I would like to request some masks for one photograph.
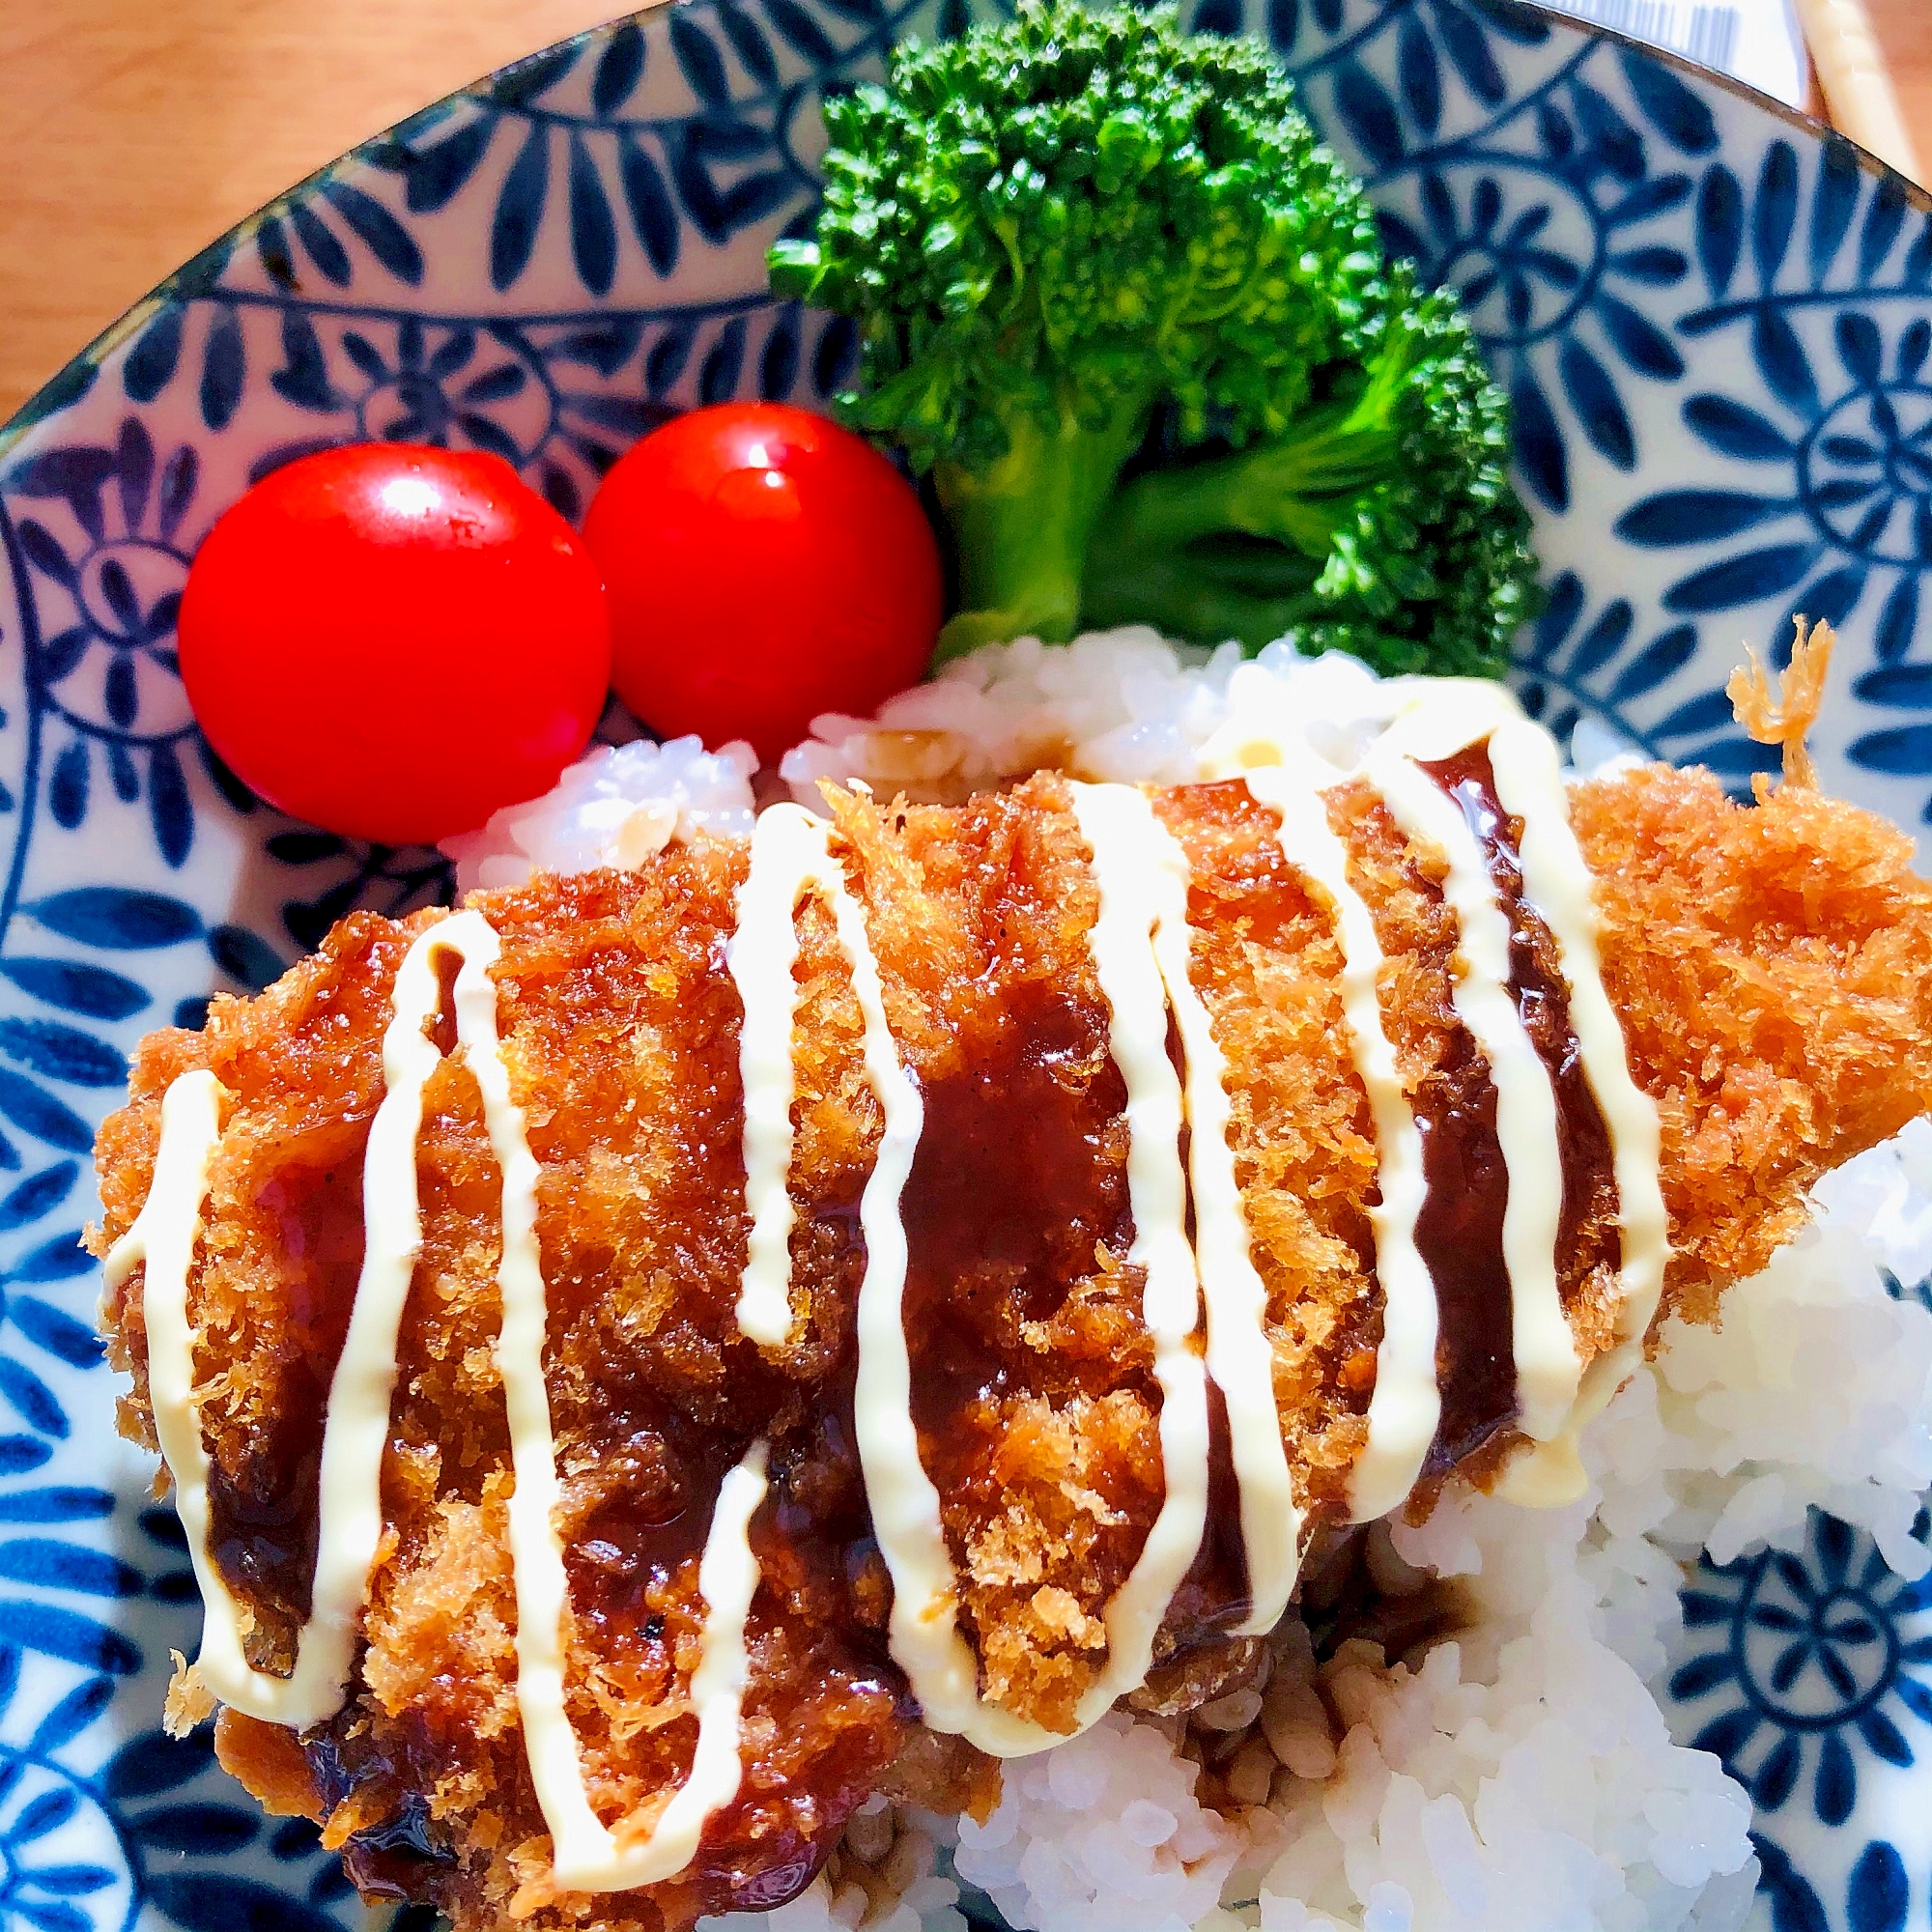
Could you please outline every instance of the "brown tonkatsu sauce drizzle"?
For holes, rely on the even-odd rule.
[[[327,1730],[304,1742],[304,1752],[325,1817],[344,1800],[361,1796],[371,1784],[385,1780],[395,1794],[395,1808],[387,1818],[355,1831],[342,1845],[343,1870],[359,1890],[373,1897],[400,1901],[433,1899],[454,1867],[454,1855],[440,1843],[431,1819],[429,1799],[412,1781],[408,1767],[349,1762]]]
[[[1428,1075],[1415,1097],[1416,1122],[1422,1144],[1426,1194],[1415,1223],[1415,1243],[1435,1286],[1437,1308],[1436,1378],[1442,1406],[1437,1430],[1423,1469],[1426,1476],[1439,1475],[1515,1418],[1517,1408],[1509,1275],[1501,1238],[1509,1179],[1496,1127],[1496,1094],[1487,1062],[1465,1030],[1457,1034],[1449,1058]]]
[[[649,1600],[653,1585],[674,1576],[681,1566],[700,1557],[724,1478],[744,1454],[752,1432],[724,1432],[699,1425],[649,1390],[607,1391],[611,1428],[601,1453],[624,1477],[576,1529],[564,1551],[574,1614],[598,1632],[606,1650],[639,1639],[652,1643],[663,1636],[663,1619],[653,1614]]]
[[[231,1587],[243,1595],[274,1636],[290,1635],[309,1617],[318,1535],[319,1472],[330,1380],[348,1327],[362,1252],[360,1165],[366,1130],[355,1132],[343,1159],[327,1169],[290,1167],[275,1175],[257,1195],[257,1208],[272,1217],[298,1291],[288,1299],[288,1324],[302,1346],[284,1362],[275,1408],[248,1442],[246,1458],[234,1466],[216,1459],[209,1472],[210,1542],[216,1562]]]
[[[455,1002],[455,984],[463,964],[462,956],[452,950],[444,949],[435,952],[433,959],[438,984],[438,1004],[435,1017],[424,1030],[440,1054],[447,1059],[456,1053],[458,1044],[457,1021]]]
[[[904,1315],[912,1371],[911,1399],[923,1466],[944,1497],[981,1493],[999,1463],[1003,1399],[1039,1387],[1042,1358],[1024,1329],[1054,1320],[1075,1283],[1093,1272],[1098,1246],[1123,1256],[1133,1239],[1121,1128],[1125,1088],[1107,1049],[1103,1016],[1037,980],[1019,980],[997,988],[959,1071],[921,1082],[925,1124],[900,1207],[909,1245]],[[1209,1501],[1208,1531],[1167,1619],[1192,1642],[1209,1642],[1247,1614],[1248,1585],[1226,1404],[1209,1380]],[[1157,1490],[1130,1509],[1144,1536],[1162,1501]],[[1161,1398],[1150,1371],[1125,1378],[1157,1412]],[[1170,1022],[1169,1052],[1179,1066],[1180,1039]],[[1121,1387],[1120,1363],[1108,1361],[1105,1382]]]
[[[212,1548],[224,1578],[250,1602],[286,1619],[290,1629],[298,1628],[309,1616],[317,1543],[320,1445],[327,1384],[325,1378],[306,1390],[307,1398],[278,1414],[272,1427],[262,1429],[245,1466],[232,1475],[215,1464],[209,1482]]]
[[[912,1408],[923,1465],[943,1496],[982,1485],[1000,1400],[1037,1383],[1040,1354],[1024,1340],[1025,1324],[1052,1321],[1074,1283],[1093,1271],[1098,1246],[1123,1255],[1133,1237],[1120,1130],[1125,1089],[1105,1048],[1104,1019],[1039,980],[1021,980],[994,988],[969,1030],[958,1070],[921,1081],[925,1124],[899,1207],[909,1250],[903,1306],[911,1371]]]
[[[849,1697],[895,1710],[908,1727],[917,1719],[900,1671],[890,1658],[886,1631],[891,1585],[872,1532],[853,1424],[852,1364],[846,1363],[801,1428],[775,1446],[771,1489],[752,1521],[750,1536],[761,1576],[751,1625],[754,1634],[782,1605],[815,1630],[818,1655]],[[871,1751],[876,1729],[854,1726],[848,1748],[819,1769],[804,1804],[788,1806],[776,1833],[769,1815],[760,1818],[757,1793],[746,1789],[707,1820],[696,1856],[683,1877],[712,1912],[773,1910],[798,1894],[821,1868],[854,1810],[869,1796],[883,1768]]]
[[[1168,1608],[1163,1628],[1175,1640],[1170,1656],[1179,1656],[1211,1645],[1246,1619],[1252,1606],[1246,1549],[1240,1523],[1240,1500],[1225,1395],[1210,1376],[1207,1382],[1208,1432],[1208,1481],[1207,1517],[1201,1547]]]
[[[1489,1441],[1517,1412],[1510,1280],[1501,1240],[1510,1180],[1496,1133],[1496,1093],[1487,1063],[1464,1031],[1457,1060],[1432,1077],[1417,1099],[1427,1193],[1416,1226],[1417,1242],[1436,1288],[1439,1313],[1438,1376],[1443,1410],[1424,1473],[1438,1476]],[[1578,1252],[1584,1216],[1605,1191],[1615,1200],[1609,1135],[1582,1069],[1580,1048],[1569,1017],[1569,996],[1549,929],[1524,896],[1520,852],[1522,826],[1501,807],[1486,740],[1442,760],[1420,765],[1459,809],[1482,854],[1510,931],[1510,998],[1551,1080],[1556,1105],[1563,1197],[1556,1247],[1558,1285],[1571,1288],[1597,1257]]]

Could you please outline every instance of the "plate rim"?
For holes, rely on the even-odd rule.
[[[128,305],[31,393],[0,426],[0,461],[5,461],[34,429],[84,396],[107,356],[212,263],[223,267],[237,247],[266,217],[311,196],[346,167],[364,162],[415,123],[496,81],[628,22],[639,22],[692,0],[645,0],[645,4],[614,14],[524,54],[439,96],[327,160],[230,225]],[[1637,39],[1615,28],[1586,20],[1537,0],[1489,0],[1497,10],[1528,15],[1582,39],[1605,42],[1662,65],[1695,84],[1710,86],[1770,115],[1815,144],[1840,145],[1856,158],[1861,173],[1894,184],[1914,210],[1932,216],[1932,192],[1827,122],[1730,75]]]

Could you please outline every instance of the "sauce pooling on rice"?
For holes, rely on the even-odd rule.
[[[1509,1419],[1536,1446],[1509,1477],[1522,1492],[1562,1490],[1566,1441],[1627,1374],[1655,1308],[1667,1249],[1654,1106],[1632,1081],[1598,963],[1589,876],[1570,831],[1555,746],[1494,685],[1429,683],[1354,768],[1327,764],[1291,731],[1239,733],[1214,755],[1279,817],[1282,847],[1332,910],[1352,1063],[1369,1095],[1382,1182],[1373,1229],[1384,1311],[1366,1436],[1349,1499],[1358,1519],[1382,1514]],[[517,1704],[559,1884],[576,1891],[625,1889],[676,1876],[694,1858],[705,1822],[738,1791],[746,1621],[759,1578],[749,1527],[765,1489],[763,1442],[753,1443],[719,1487],[698,1572],[705,1613],[690,1692],[699,1730],[691,1771],[647,1831],[611,1831],[592,1811],[564,1698],[559,1628],[570,1593],[551,1513],[558,1479],[544,1378],[545,1290],[534,1231],[536,1170],[497,1033],[493,929],[472,910],[423,931],[398,972],[384,1057],[386,1091],[364,1162],[364,1270],[323,1431],[316,1579],[291,1679],[250,1670],[242,1657],[239,1610],[209,1551],[206,1457],[194,1409],[187,1287],[218,1117],[213,1075],[185,1073],[169,1093],[150,1204],[108,1259],[110,1285],[146,1260],[154,1402],[209,1613],[200,1670],[208,1689],[240,1711],[300,1728],[341,1707],[382,1520],[377,1484],[400,1313],[421,1239],[413,1162],[446,961],[456,958],[455,1035],[478,1082],[501,1187],[502,1371],[515,1473],[509,1541],[519,1612]],[[1239,1603],[1223,1627],[1263,1633],[1281,1616],[1293,1588],[1302,1527],[1276,1413],[1265,1306],[1235,1169],[1223,1061],[1189,973],[1188,860],[1142,792],[1126,785],[1069,786],[1100,905],[1087,944],[1110,1013],[1106,1046],[1125,1091],[1127,1192],[1158,1406],[1165,1495],[1132,1570],[1105,1606],[1106,1660],[1073,1713],[1081,1729],[1149,1677],[1157,1631],[1206,1544],[1226,1538],[1209,1501],[1231,1493]],[[884,1128],[858,1210],[865,1240],[853,1419],[873,1529],[894,1585],[889,1645],[930,1726],[1003,1755],[1039,1750],[1065,1737],[982,1699],[934,1483],[923,1460],[908,1321],[908,1188],[927,1127],[924,1097],[895,1045],[864,915],[820,822],[788,806],[759,819],[727,962],[741,998],[748,1249],[736,1322],[760,1347],[782,1347],[793,1325],[789,1277],[794,915],[808,893],[829,910],[863,1021],[863,1064]],[[1378,996],[1381,951],[1322,797],[1349,781],[1366,781],[1407,837],[1447,858],[1442,895],[1457,917],[1454,1002],[1469,1049],[1456,1106],[1420,1117],[1399,1080]],[[1622,1255],[1617,1346],[1584,1371],[1556,1286],[1581,1193],[1614,1182]]]

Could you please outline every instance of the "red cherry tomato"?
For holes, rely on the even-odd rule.
[[[753,402],[699,409],[672,420],[634,447],[607,476],[588,512],[583,534],[604,572],[611,602],[614,686],[628,707],[664,736],[696,733],[710,746],[746,737],[767,761],[805,736],[812,717],[833,710],[862,715],[924,672],[943,614],[938,549],[915,492],[889,461],[859,438],[821,417],[787,406]]]
[[[610,668],[610,621],[597,565],[571,526],[496,456],[370,443],[310,455],[276,470],[228,509],[206,537],[192,564],[178,622],[182,672],[197,721],[213,749],[249,786],[285,812],[346,835],[389,843],[426,841],[481,825],[495,809],[542,794],[585,744],[605,703]]]

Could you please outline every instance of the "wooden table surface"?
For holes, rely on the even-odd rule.
[[[236,220],[354,143],[501,63],[609,16],[622,0],[0,0],[0,419],[149,287]],[[1926,0],[1868,0],[1919,151],[1932,156],[1932,5]]]

